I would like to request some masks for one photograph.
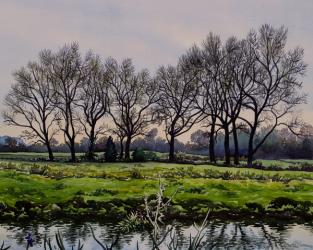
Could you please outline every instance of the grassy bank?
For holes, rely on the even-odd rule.
[[[139,164],[133,163],[81,163],[74,165],[63,163],[39,163],[0,161],[0,168],[0,215],[5,218],[13,218],[20,219],[32,217],[71,216],[92,216],[122,218],[130,212],[143,210],[144,196],[153,196],[158,189],[159,177],[166,188],[165,195],[169,197],[173,192],[178,191],[173,200],[172,208],[169,214],[175,217],[187,217],[202,216],[210,209],[216,214],[228,215],[241,214],[296,216],[313,216],[313,203],[311,203],[313,192],[313,173],[298,171],[268,171],[242,168],[220,167],[205,165],[199,165],[156,163],[151,162]]]

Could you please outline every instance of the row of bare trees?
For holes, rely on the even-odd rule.
[[[183,64],[196,75],[200,84],[196,104],[197,108],[201,110],[209,124],[210,130],[210,161],[215,162],[214,148],[215,134],[221,129],[224,133],[225,164],[230,164],[229,138],[232,133],[234,144],[234,163],[239,164],[239,148],[237,134],[238,129],[246,131],[249,135],[247,159],[248,166],[252,164],[253,156],[277,126],[285,125],[293,131],[300,125],[300,121],[293,113],[298,105],[306,102],[306,96],[300,92],[303,83],[299,80],[304,74],[307,66],[303,61],[304,49],[298,48],[286,51],[287,29],[283,27],[276,29],[268,25],[263,25],[258,32],[251,30],[245,39],[241,40],[231,37],[223,44],[218,36],[211,33],[203,43],[202,47],[193,46],[182,58]],[[256,141],[257,131],[262,127],[266,127],[268,132]]]
[[[131,60],[127,59],[120,63],[110,57],[103,62],[100,57],[91,52],[82,57],[77,44],[66,45],[56,52],[45,50],[40,53],[38,61],[30,63],[14,73],[15,82],[5,100],[6,109],[3,113],[4,120],[7,124],[25,128],[23,135],[29,140],[35,140],[46,145],[50,160],[54,160],[50,142],[58,133],[62,133],[71,153],[71,159],[75,161],[75,143],[78,135],[84,133],[89,139],[88,159],[93,160],[95,143],[99,136],[109,129],[119,139],[122,150],[121,157],[130,160],[130,146],[133,139],[145,133],[147,128],[156,125],[164,127],[169,146],[169,161],[175,161],[174,143],[177,137],[189,131],[196,124],[202,124],[208,127],[210,138],[209,149],[211,162],[215,162],[214,144],[217,133],[222,130],[224,135],[225,162],[230,165],[230,136],[234,139],[234,163],[239,164],[239,146],[237,138],[238,129],[249,133],[248,164],[251,165],[255,153],[277,126],[284,125],[294,128],[297,121],[287,122],[297,105],[305,102],[306,97],[300,92],[302,85],[300,79],[305,73],[306,65],[303,61],[303,49],[286,50],[287,30],[283,27],[276,29],[268,25],[264,25],[257,31],[251,31],[245,39],[239,40],[234,37],[229,38],[224,44],[217,35],[210,33],[201,46],[194,46],[181,56],[176,66],[161,66],[153,77],[147,70],[137,72]],[[269,129],[261,139],[255,140],[258,129],[265,126]],[[104,121],[112,120],[113,126],[104,126]]]

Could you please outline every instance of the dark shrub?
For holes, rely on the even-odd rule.
[[[140,148],[136,148],[133,152],[132,154],[132,158],[134,162],[142,162],[147,161],[147,156],[144,150]]]
[[[302,203],[297,201],[296,201],[292,199],[284,197],[280,197],[276,198],[270,202],[269,207],[272,208],[276,208],[274,209],[281,208],[284,206],[290,205],[291,206],[295,207],[299,204]]]
[[[86,161],[97,160],[98,156],[96,153],[92,152],[86,152],[84,155],[80,156],[80,160],[82,161]]]
[[[20,201],[16,201],[15,206],[15,208],[19,211],[24,211],[28,212],[30,209],[31,208],[32,208],[34,204],[31,202],[22,200]]]
[[[258,210],[258,212],[264,211],[264,209],[262,205],[255,202],[249,202],[245,204],[247,208],[249,208],[251,210]]]
[[[105,151],[105,161],[108,162],[115,162],[117,158],[117,153],[115,145],[111,136],[110,136],[107,141]]]
[[[312,151],[312,144],[311,140],[307,137],[303,139],[301,147],[302,158],[307,159],[312,159],[313,152]]]

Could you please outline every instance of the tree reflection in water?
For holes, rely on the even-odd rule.
[[[277,223],[266,224],[261,222],[252,224],[241,222],[226,222],[215,220],[209,222],[206,228],[205,233],[203,249],[296,249],[304,246],[308,247],[308,244],[300,243],[304,240],[300,234],[292,235],[293,230],[297,230],[298,227],[305,231],[305,235],[313,237],[313,226],[308,224],[304,225]],[[35,242],[35,246],[30,249],[42,249],[43,245],[43,239],[45,234],[53,240],[55,232],[59,230],[63,237],[65,244],[69,247],[77,245],[79,240],[85,243],[84,249],[97,249],[97,243],[93,240],[88,223],[53,223],[44,225],[35,223],[31,225],[4,224],[0,225],[1,233],[0,239],[4,239],[6,243],[11,245],[14,250],[25,249],[26,243],[25,237],[29,231],[32,233]],[[116,249],[136,249],[137,241],[141,249],[150,249],[152,242],[147,231],[135,232],[122,234]],[[96,236],[103,242],[110,242],[118,233],[116,229],[116,224],[92,224]],[[189,237],[195,235],[195,229],[191,226],[182,225],[178,223],[175,228],[179,244],[179,249],[185,249],[189,241]]]
[[[294,247],[289,243],[287,241],[287,236],[283,231],[279,231],[264,224],[246,225],[244,223],[238,222],[223,223],[219,222],[213,222],[208,225],[206,240],[207,244],[205,249],[218,249],[222,248],[231,249],[291,249]]]

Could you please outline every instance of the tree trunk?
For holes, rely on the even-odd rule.
[[[49,161],[54,161],[54,156],[51,148],[50,143],[48,143],[46,144],[47,148],[49,157]]]
[[[216,121],[212,122],[210,133],[209,140],[209,152],[210,162],[212,163],[216,163],[215,152],[215,122]]]
[[[174,162],[175,160],[175,147],[174,149],[175,143],[175,137],[172,133],[170,136],[169,148],[170,146],[169,153],[169,160],[170,162]]]
[[[88,160],[93,161],[95,160],[95,144],[94,140],[90,140],[90,143],[88,149],[88,154],[87,156]]]
[[[234,147],[234,163],[235,165],[239,165],[239,148],[238,137],[236,127],[235,121],[232,122],[233,129],[233,133]]]
[[[229,129],[227,124],[225,127],[224,125],[224,132],[225,134],[224,139],[224,143],[225,159],[225,163],[226,165],[230,165],[230,155],[229,138]]]
[[[95,156],[94,158],[95,152],[95,142],[96,138],[95,137],[94,128],[92,128],[90,132],[89,143],[88,151],[88,155],[87,156],[88,160],[93,161],[95,160]]]
[[[125,159],[126,161],[130,161],[130,151],[131,137],[129,136],[127,136],[127,139],[125,145]]]
[[[120,150],[119,159],[122,160],[124,155],[124,146],[123,139],[121,139],[120,142]]]
[[[247,160],[247,165],[248,167],[252,167],[253,161],[253,154],[248,153]]]
[[[250,167],[251,167],[253,162],[253,158],[254,152],[253,151],[254,147],[253,149],[253,144],[255,132],[256,129],[254,128],[252,128],[250,133],[249,140],[248,149],[247,162],[247,166]]]
[[[75,145],[75,141],[73,140],[71,140],[70,145],[71,158],[71,162],[76,162],[76,158]]]

